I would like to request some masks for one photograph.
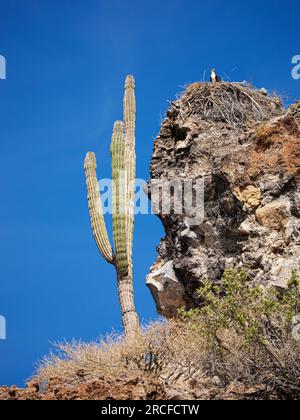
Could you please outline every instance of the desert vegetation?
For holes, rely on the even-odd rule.
[[[141,377],[150,376],[169,386],[176,383],[200,382],[205,378],[213,379],[220,389],[232,384],[251,390],[251,399],[294,399],[300,397],[300,344],[293,332],[293,322],[300,309],[299,279],[295,271],[291,275],[288,290],[284,292],[271,288],[249,285],[247,272],[230,270],[225,273],[219,286],[207,280],[198,292],[202,304],[197,308],[187,311],[182,308],[175,319],[147,326],[130,339],[117,335],[108,337],[97,343],[63,343],[58,345],[56,354],[52,354],[43,361],[38,368],[36,378],[41,386],[45,386],[55,377],[67,386],[72,386],[103,378],[114,380],[132,375]]]

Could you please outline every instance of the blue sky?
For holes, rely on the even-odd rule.
[[[299,33],[300,3],[295,0],[234,1],[168,0],[161,1],[81,0],[42,1],[34,0],[0,0],[0,54],[7,59],[7,81],[0,80],[0,314],[7,318],[7,341],[0,341],[0,383],[21,385],[32,374],[35,362],[48,352],[53,342],[73,339],[92,340],[112,330],[121,328],[121,319],[118,305],[114,271],[99,255],[90,231],[82,160],[88,150],[96,151],[100,169],[98,177],[110,177],[109,146],[113,121],[122,117],[122,99],[124,78],[128,72],[136,76],[138,112],[137,118],[137,176],[147,179],[154,138],[158,132],[161,118],[167,107],[167,100],[173,99],[186,83],[202,79],[204,72],[215,66],[221,75],[233,81],[246,79],[258,86],[277,91],[292,101],[300,97],[300,81],[291,79],[292,57],[300,53]],[[156,246],[164,233],[159,220],[153,216],[137,216],[136,223],[134,254],[136,302],[141,317],[146,321],[156,318],[154,304],[145,285],[145,276],[156,257]]]

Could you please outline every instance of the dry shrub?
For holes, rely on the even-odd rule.
[[[168,382],[174,382],[183,377],[190,378],[201,368],[203,351],[199,351],[203,344],[203,338],[187,322],[178,320],[169,320],[171,321],[149,325],[133,338],[126,339],[122,336],[109,336],[99,342],[91,343],[76,342],[68,343],[61,343],[56,346],[56,351],[48,356],[39,364],[36,377],[41,384],[46,384],[52,379],[57,378],[67,385],[71,385],[103,378],[111,380],[118,378],[125,378],[132,374],[136,375],[151,374]]]
[[[192,380],[200,383],[205,378],[218,378],[223,388],[233,383],[241,384],[247,389],[254,389],[253,398],[272,399],[296,399],[300,397],[300,344],[293,338],[291,321],[300,309],[299,280],[294,272],[289,284],[289,289],[285,295],[280,295],[274,290],[266,291],[260,287],[249,287],[247,283],[248,279],[245,273],[232,270],[225,273],[222,288],[207,281],[199,292],[204,305],[194,310],[186,311],[182,310],[177,319],[150,325],[133,338],[127,340],[120,336],[112,336],[98,343],[66,343],[58,345],[58,353],[51,355],[42,362],[37,371],[37,379],[42,384],[46,384],[53,378],[58,379],[67,386],[88,382],[99,379],[112,380],[133,376],[140,377],[148,375],[158,378],[168,385]]]
[[[249,85],[241,83],[223,83],[214,84],[208,83],[194,83],[188,87],[178,100],[178,108],[180,105],[180,114],[183,121],[192,116],[197,119],[210,121],[216,123],[224,123],[234,129],[242,128],[250,124],[266,121],[274,117],[282,115],[284,110],[280,98],[273,96],[268,96],[264,90],[259,90]]]

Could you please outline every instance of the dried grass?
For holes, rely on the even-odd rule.
[[[73,385],[84,382],[92,381],[101,378],[112,380],[116,378],[126,378],[129,374],[141,375],[148,373],[170,383],[176,381],[181,377],[192,378],[199,370],[203,363],[202,357],[204,352],[200,350],[204,345],[203,338],[194,334],[188,325],[175,320],[162,323],[157,323],[150,325],[133,338],[127,340],[120,336],[109,336],[99,342],[91,343],[74,342],[70,343],[61,343],[56,345],[56,352],[49,355],[38,366],[36,377],[41,384],[45,384],[54,378],[59,378],[67,385]]]
[[[76,385],[100,379],[108,380],[124,379],[133,376],[142,378],[146,375],[150,375],[168,385],[192,380],[200,383],[205,378],[211,378],[218,377],[224,389],[231,383],[238,383],[249,388],[253,387],[258,390],[257,398],[267,399],[278,398],[293,399],[300,398],[300,356],[299,345],[291,341],[281,344],[275,343],[269,348],[257,344],[247,348],[243,347],[242,340],[231,330],[225,330],[219,335],[219,346],[212,346],[198,329],[194,322],[175,320],[151,325],[133,339],[125,340],[119,336],[110,336],[98,343],[60,343],[56,354],[52,354],[43,361],[39,366],[35,377],[43,387],[53,379],[58,380],[66,386]]]

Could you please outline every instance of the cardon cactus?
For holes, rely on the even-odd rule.
[[[86,178],[91,225],[94,237],[100,252],[106,261],[115,266],[117,272],[118,290],[124,328],[126,336],[134,334],[139,329],[139,321],[134,302],[132,251],[134,223],[134,188],[136,168],[135,141],[135,120],[136,116],[135,83],[133,76],[127,76],[125,85],[124,106],[124,121],[115,121],[113,132],[111,146],[112,174],[113,185],[112,192],[113,226],[114,252],[111,246],[106,228],[96,172],[97,167],[95,154],[91,152],[87,154],[84,165]]]

